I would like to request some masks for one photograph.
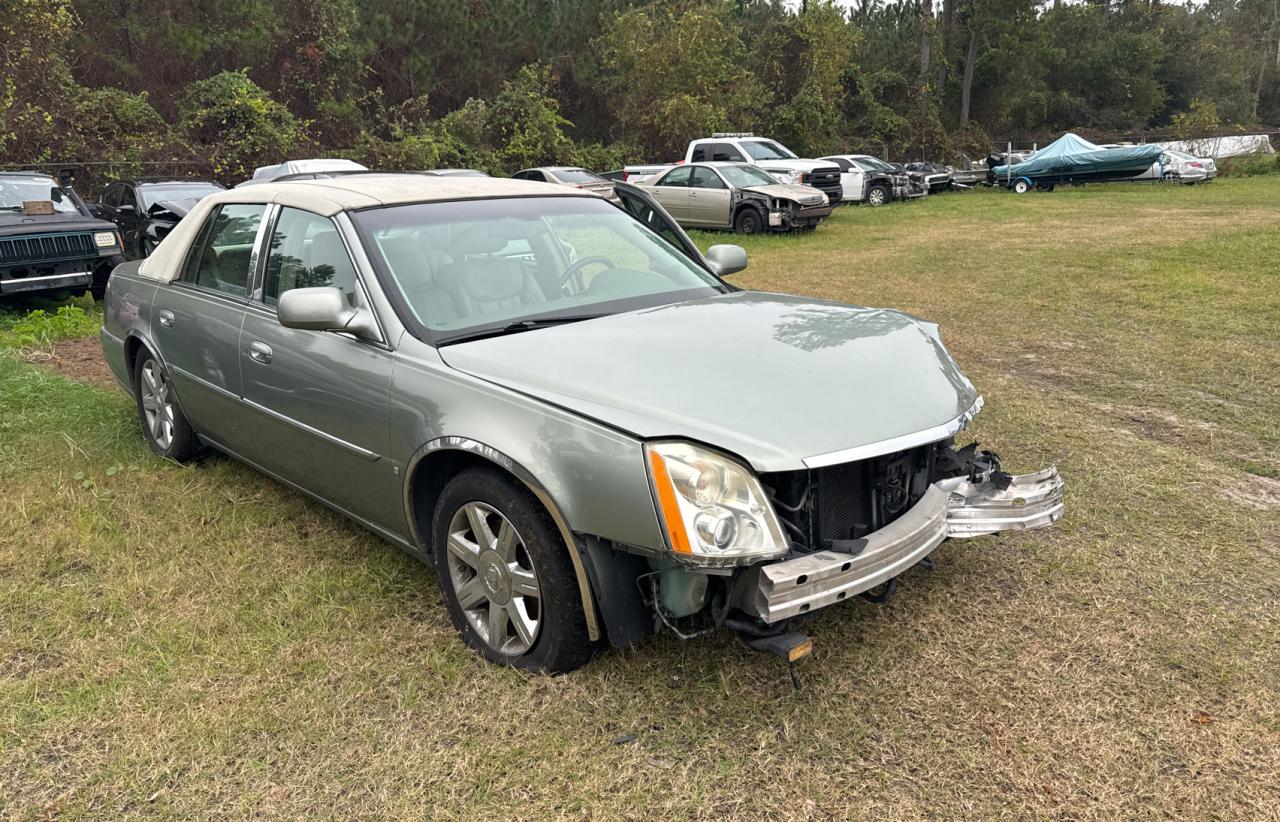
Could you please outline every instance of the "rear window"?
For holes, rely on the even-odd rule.
[[[581,169],[567,169],[563,170],[557,170],[553,172],[556,178],[565,183],[588,183],[601,182],[602,178],[595,174]]]

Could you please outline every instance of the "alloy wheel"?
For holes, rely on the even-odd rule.
[[[142,367],[140,384],[142,404],[146,421],[150,434],[162,451],[167,451],[173,442],[175,429],[175,409],[169,394],[169,385],[162,369],[155,360],[151,359],[145,362]]]
[[[473,631],[494,650],[505,655],[519,656],[529,651],[537,639],[542,619],[542,597],[538,577],[522,538],[512,523],[500,512],[485,503],[470,501],[455,511],[448,528],[447,571],[459,605]]]

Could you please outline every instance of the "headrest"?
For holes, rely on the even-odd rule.
[[[453,256],[457,258],[462,256],[480,254],[489,254],[498,251],[507,245],[507,240],[491,231],[491,226],[483,223],[478,223],[463,229],[453,237]]]
[[[384,256],[392,269],[396,274],[402,276],[412,271],[426,267],[423,258],[423,252],[412,236],[402,236],[383,238],[379,243]]]
[[[320,265],[329,265],[337,269],[344,269],[350,266],[344,264],[346,259],[346,250],[336,230],[329,230],[316,235],[312,240],[308,255],[309,263],[308,268],[314,268]]]

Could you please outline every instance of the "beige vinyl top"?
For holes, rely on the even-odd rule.
[[[469,199],[546,196],[601,196],[588,191],[556,184],[500,178],[425,175],[421,174],[355,174],[327,179],[278,182],[231,189],[203,198],[139,267],[139,275],[162,282],[170,282],[178,277],[185,251],[211,211],[219,205],[227,203],[268,203],[297,208],[329,217],[343,211],[391,205]]]

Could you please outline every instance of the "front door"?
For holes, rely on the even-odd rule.
[[[186,416],[197,432],[232,450],[239,451],[251,444],[241,401],[241,374],[238,350],[241,325],[244,317],[254,249],[266,206],[262,204],[224,204],[209,216],[186,260],[180,278],[157,289],[151,315],[151,333]]]
[[[695,166],[693,170],[690,183],[688,207],[690,224],[707,227],[722,228],[730,227],[732,222],[731,207],[731,191],[716,171],[704,166]]]
[[[394,355],[384,341],[361,339],[350,334],[286,328],[277,321],[276,306],[280,295],[295,287],[333,286],[342,290],[353,307],[367,307],[368,299],[337,226],[327,217],[292,208],[281,208],[271,234],[262,285],[246,313],[241,338],[240,365],[244,379],[244,402],[256,414],[254,459],[266,469],[360,517],[387,528],[401,528],[403,521],[399,479],[388,455],[388,399]]]

